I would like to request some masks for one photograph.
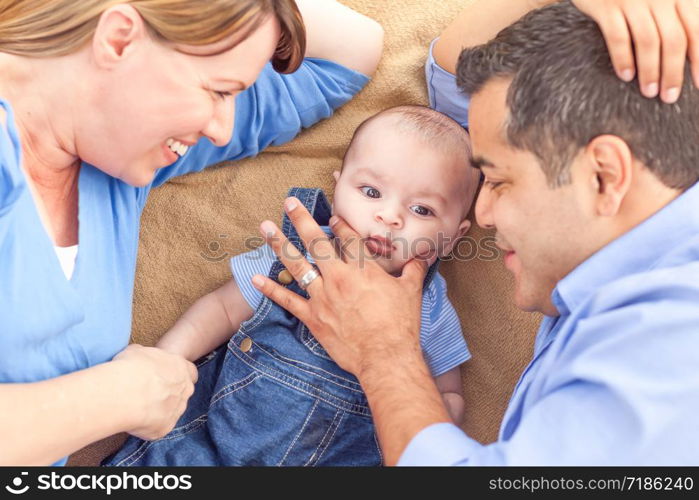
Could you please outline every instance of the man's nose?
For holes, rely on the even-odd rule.
[[[490,192],[487,187],[482,187],[476,200],[475,213],[476,220],[479,225],[484,228],[489,229],[494,227],[494,222],[492,216],[492,197]]]
[[[209,138],[214,145],[219,147],[227,145],[230,141],[233,133],[235,112],[235,98],[230,98],[217,103],[212,117],[203,133],[207,137]]]
[[[403,225],[403,220],[398,210],[390,207],[386,207],[376,212],[375,216],[375,220],[393,228],[400,229]]]

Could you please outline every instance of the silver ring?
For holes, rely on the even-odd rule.
[[[309,285],[317,278],[320,276],[320,273],[315,265],[311,269],[304,274],[298,282],[300,289],[306,290]]]

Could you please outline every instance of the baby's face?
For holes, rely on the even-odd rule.
[[[427,145],[413,133],[394,130],[389,124],[365,130],[356,138],[346,156],[342,172],[335,172],[336,184],[333,202],[333,213],[343,218],[364,239],[369,252],[386,271],[395,275],[400,274],[404,265],[414,257],[424,258],[430,266],[439,257],[448,254],[456,240],[468,230],[470,223],[465,217],[464,200],[468,178],[462,156],[460,161]]]

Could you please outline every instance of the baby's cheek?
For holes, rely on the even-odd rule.
[[[415,257],[423,259],[430,259],[437,256],[436,242],[429,238],[423,238],[417,240],[413,242],[411,250],[411,257]]]

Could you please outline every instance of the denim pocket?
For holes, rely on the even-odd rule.
[[[235,390],[218,390],[209,409],[207,426],[211,442],[215,444],[216,454],[224,465],[287,466],[349,465],[380,465],[381,458],[376,446],[371,418],[344,410],[326,399],[311,386],[292,386],[286,378],[259,374],[235,386]]]
[[[297,334],[302,343],[309,351],[315,355],[330,361],[333,361],[329,354],[325,350],[319,342],[315,338],[305,324],[299,321],[298,324]]]

